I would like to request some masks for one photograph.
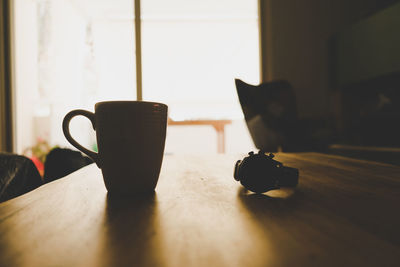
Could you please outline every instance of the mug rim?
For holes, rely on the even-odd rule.
[[[98,102],[95,104],[95,108],[97,108],[99,106],[117,104],[135,104],[152,105],[158,105],[162,106],[166,108],[169,107],[165,104],[160,102],[147,101],[135,100],[113,100],[109,101],[102,101]]]

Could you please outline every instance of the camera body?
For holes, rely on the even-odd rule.
[[[274,156],[271,152],[268,156],[264,151],[260,150],[256,155],[254,152],[249,152],[247,157],[242,160],[238,160],[235,165],[234,174],[234,178],[238,181],[247,189],[256,193],[262,193],[282,187],[295,187],[298,183],[298,178],[299,174],[298,169],[283,166],[281,162],[272,159]]]

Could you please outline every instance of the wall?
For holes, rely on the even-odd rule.
[[[348,26],[365,17],[397,1],[391,0],[305,0],[301,1],[285,0],[261,0],[261,13],[265,17],[263,22],[262,45],[265,52],[262,77],[264,81],[275,79],[285,79],[291,82],[296,92],[299,116],[305,118],[320,118],[329,116],[331,112],[329,105],[331,93],[331,84],[329,42],[334,34],[344,29]]]
[[[334,67],[335,65],[335,75],[338,88],[354,83],[360,82],[383,76],[395,72],[400,72],[400,36],[399,32],[400,24],[400,2],[354,24],[336,36],[333,43],[335,48]]]

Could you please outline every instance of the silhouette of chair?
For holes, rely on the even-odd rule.
[[[44,182],[42,179],[36,167],[31,159],[21,155],[5,153],[0,153],[0,202],[2,202],[19,196],[37,188],[44,184],[63,177],[93,162],[90,158],[84,156],[79,152],[68,149],[54,148],[46,157],[44,177]]]
[[[61,178],[83,167],[93,163],[93,160],[88,157],[83,155],[80,151],[72,150],[67,148],[63,148],[55,147],[47,154],[44,166],[44,182],[47,183]]]
[[[255,145],[259,149],[272,152],[277,152],[280,148],[284,151],[302,151],[307,143],[304,138],[304,133],[297,117],[296,99],[292,86],[286,81],[282,80],[263,83],[259,85],[251,85],[235,78],[236,87],[239,99],[249,131]]]
[[[16,155],[17,154],[0,153],[0,202],[8,200],[21,195],[35,189],[43,184],[42,180],[38,171],[32,160],[24,156]]]

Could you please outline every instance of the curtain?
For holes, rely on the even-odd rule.
[[[12,138],[13,134],[12,119],[12,101],[11,78],[11,72],[10,59],[11,55],[10,51],[11,47],[10,36],[10,0],[0,0],[0,151],[12,152],[13,148],[13,142]]]

